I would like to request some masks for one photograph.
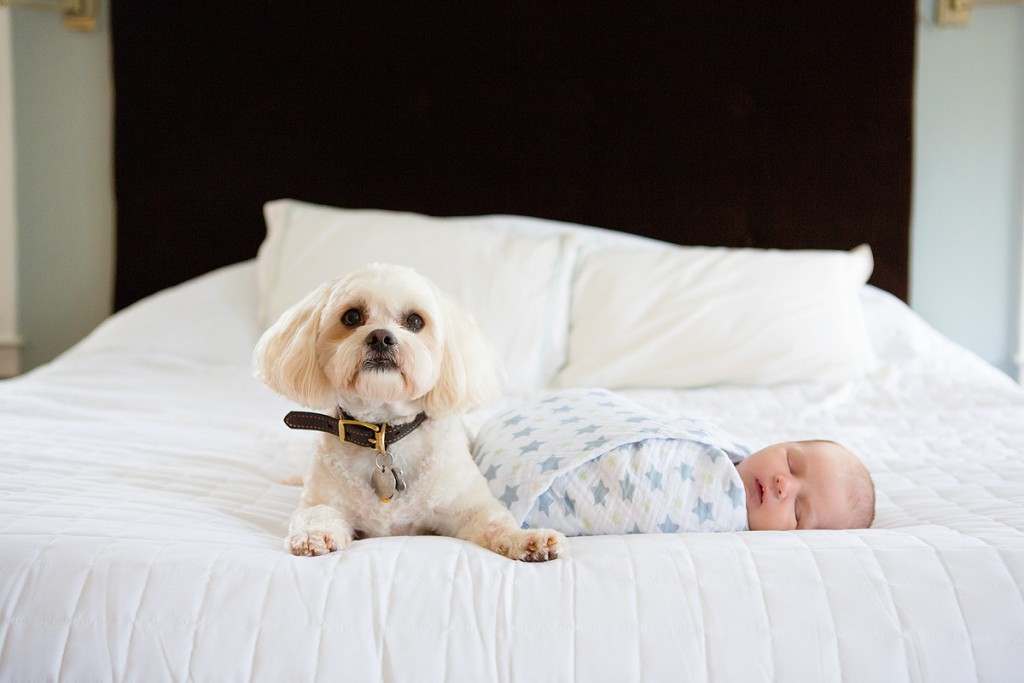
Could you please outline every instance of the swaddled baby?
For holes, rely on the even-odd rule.
[[[571,535],[668,532],[863,528],[870,526],[874,513],[874,491],[867,469],[849,450],[831,441],[806,441],[775,444],[754,453],[708,421],[660,416],[616,394],[603,389],[576,389],[551,394],[496,415],[479,430],[473,453],[494,494],[505,503],[523,527],[552,527]]]

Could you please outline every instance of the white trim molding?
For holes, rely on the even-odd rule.
[[[1021,212],[1020,217],[1020,224],[1018,233],[1019,243],[1017,291],[1017,317],[1016,350],[1013,360],[1016,381],[1024,386],[1024,175],[1020,178],[1021,200],[1019,206]]]
[[[21,344],[20,340],[14,339],[0,339],[0,379],[8,378],[17,375],[20,371],[20,348]]]
[[[1022,206],[1022,218],[1020,234],[1020,245],[1019,276],[1017,292],[1018,306],[1017,350],[1014,359],[1017,383],[1024,385],[1024,206]],[[1024,197],[1024,183],[1022,183],[1022,197]]]

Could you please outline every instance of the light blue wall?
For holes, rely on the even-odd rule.
[[[1015,375],[1014,358],[1019,326],[1019,296],[1024,204],[1024,6],[987,6],[975,8],[967,27],[940,27],[934,24],[934,0],[920,0],[917,54],[910,299],[911,306],[936,328],[1003,370]]]
[[[988,6],[976,9],[966,28],[940,28],[934,25],[934,0],[919,0],[911,257],[910,304],[936,328],[998,367],[1011,372],[1017,341],[1024,176],[1024,7]],[[112,287],[114,228],[110,54],[106,0],[100,0],[100,31],[82,34],[65,31],[54,13],[11,9],[17,146],[19,310],[25,369],[44,362],[77,341],[109,313]]]
[[[114,260],[114,212],[112,158],[112,85],[106,0],[100,0],[99,28],[92,33],[65,30],[59,13],[28,9],[10,9],[13,62],[18,276],[18,317],[22,340],[21,365],[25,370],[47,361],[84,336],[111,312]]]

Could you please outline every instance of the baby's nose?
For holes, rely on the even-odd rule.
[[[785,498],[789,490],[789,481],[785,476],[780,474],[775,476],[775,491],[778,498],[781,499]]]

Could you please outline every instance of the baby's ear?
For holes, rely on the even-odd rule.
[[[316,345],[319,332],[322,310],[336,282],[332,281],[322,285],[283,313],[276,323],[262,335],[254,350],[253,363],[256,376],[273,390],[302,405],[311,408],[328,408],[333,406],[334,398],[331,386],[317,359]]]
[[[472,316],[437,290],[442,307],[445,326],[439,379],[433,389],[424,396],[424,408],[428,415],[463,413],[473,410],[483,405],[500,393],[505,377],[503,368]]]

